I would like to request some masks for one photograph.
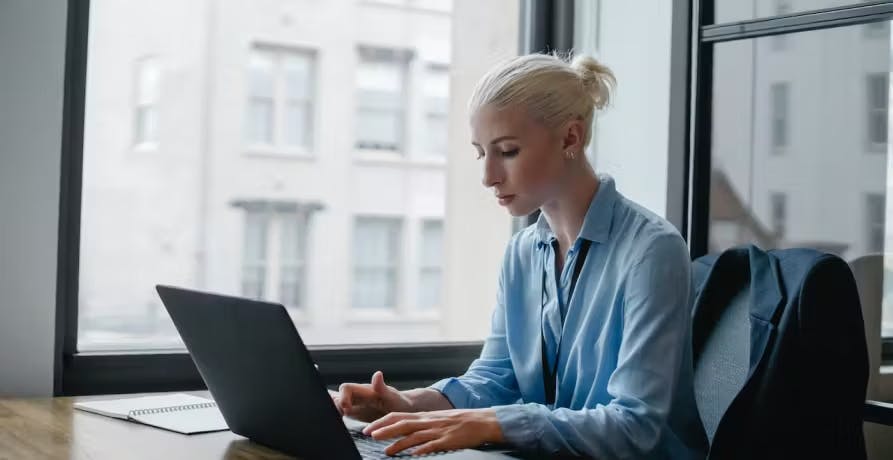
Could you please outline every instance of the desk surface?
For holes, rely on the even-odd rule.
[[[135,423],[110,418],[73,409],[72,404],[78,400],[105,399],[109,397],[62,397],[35,399],[0,399],[0,460],[15,459],[70,459],[74,460],[133,459],[281,459],[290,458],[272,450],[251,442],[245,438],[227,431],[194,435],[183,435]]]

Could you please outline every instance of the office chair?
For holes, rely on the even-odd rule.
[[[693,314],[694,387],[699,412],[711,447],[709,458],[801,458],[805,454],[843,458],[866,458],[865,443],[859,418],[868,422],[893,425],[893,405],[864,400],[864,395],[858,391],[868,382],[868,357],[860,336],[864,333],[859,303],[862,290],[858,288],[849,267],[836,257],[809,250],[778,250],[767,252],[751,246],[731,249],[721,254],[704,256],[694,261],[694,278],[697,289]],[[841,343],[824,369],[822,356],[810,355],[816,341],[798,343],[799,337],[829,337],[829,344]],[[762,339],[769,356],[751,357],[751,349]],[[865,270],[861,261],[856,272],[877,275],[883,271]],[[813,321],[815,309],[822,309],[823,321]],[[876,279],[864,275],[861,282],[876,282],[872,286],[882,286]],[[827,322],[829,311],[841,318],[839,322]],[[875,344],[879,361],[879,337]],[[814,331],[816,325],[828,330]]]

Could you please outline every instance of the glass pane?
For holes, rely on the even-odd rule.
[[[135,143],[139,144],[154,143],[158,141],[158,118],[157,107],[153,105],[147,105],[143,106],[138,106],[136,110]]]
[[[419,294],[418,307],[424,310],[436,308],[440,305],[441,299],[441,271],[438,269],[423,269],[420,274],[419,285]]]
[[[886,135],[890,129],[887,116],[891,46],[889,40],[866,39],[861,25],[786,35],[788,49],[780,54],[772,47],[771,37],[717,44],[715,49],[709,247],[712,253],[738,244],[755,243],[764,248],[810,247],[836,254],[850,262],[871,254],[884,253],[885,281],[893,278],[893,234],[886,224],[893,212],[885,198],[893,185],[893,173]],[[883,301],[884,334],[893,334],[893,288],[889,287]]]
[[[271,144],[273,141],[273,102],[269,99],[256,99],[250,101],[247,121],[248,139],[250,143]]]
[[[356,221],[356,227],[354,233],[355,272],[354,285],[354,306],[360,308],[391,308],[395,307],[396,275],[399,265],[398,254],[400,243],[400,229],[401,223],[400,219],[358,217]]]
[[[285,111],[285,119],[283,127],[286,144],[290,146],[299,146],[309,148],[310,146],[312,118],[310,104],[303,102],[295,102],[286,104]]]
[[[140,59],[137,65],[137,93],[136,100],[137,104],[153,104],[157,102],[159,98],[160,88],[161,72],[158,59],[154,57]]]
[[[274,94],[274,82],[273,78],[274,66],[274,59],[271,51],[252,50],[249,60],[248,93],[250,97],[268,98],[272,98]]]
[[[284,52],[282,62],[286,91],[285,97],[289,100],[306,100],[311,98],[313,89],[313,80],[312,57],[311,55],[294,52]]]
[[[318,345],[353,343],[481,339],[488,329],[504,246],[511,236],[509,219],[480,185],[480,170],[471,148],[465,104],[475,83],[493,64],[517,53],[519,0],[403,0],[399,8],[379,2],[351,1],[330,2],[215,0],[208,16],[208,2],[113,0],[90,1],[81,227],[78,348],[82,350],[182,347],[153,287],[160,283],[270,300],[301,308],[308,319],[297,326],[306,344]],[[417,233],[405,238],[382,223],[369,230],[370,244],[354,245],[356,216],[385,216],[399,220],[399,228],[418,229],[426,219],[460,219],[467,229],[481,224],[467,214],[478,215],[505,217],[505,233],[491,230],[464,235],[449,243],[458,253],[475,260],[473,276],[493,282],[463,285],[470,269],[440,272],[444,293],[451,282],[464,286],[460,297],[439,300],[437,320],[406,322],[404,316],[417,312],[418,292],[435,292],[420,285],[422,243]],[[458,113],[443,113],[456,135],[439,143],[456,146],[457,155],[444,156],[444,163],[413,167],[413,160],[427,153],[428,101],[434,88]],[[371,147],[402,151],[399,158],[380,163],[355,154],[358,139],[368,139]],[[151,159],[121,148],[135,142],[137,127],[158,142]],[[153,104],[137,104],[139,85],[150,88],[157,79],[159,90]],[[140,79],[139,62],[148,56],[164,71]],[[432,62],[449,70],[451,78],[425,78]],[[383,315],[368,323],[354,321],[355,309],[365,307],[363,316]],[[468,254],[475,247],[493,248],[492,255]],[[312,159],[287,156],[303,149],[315,155]],[[136,110],[148,106],[160,116]]]
[[[361,148],[392,150],[400,150],[401,143],[400,139],[402,134],[401,127],[403,119],[401,112],[390,110],[384,110],[364,108],[360,108],[357,113],[357,146]]]
[[[871,0],[715,0],[715,23],[734,22],[809,11],[835,7],[852,5]],[[773,40],[769,38],[770,47]]]

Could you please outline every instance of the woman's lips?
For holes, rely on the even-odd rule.
[[[507,205],[513,201],[515,197],[515,195],[501,195],[497,196],[499,204],[503,206]]]

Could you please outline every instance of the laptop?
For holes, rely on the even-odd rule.
[[[156,289],[206,385],[231,431],[260,444],[306,460],[321,459],[331,460],[389,459],[383,449],[395,440],[377,441],[358,432],[348,430],[291,319],[283,306],[279,304],[158,285]],[[502,452],[465,449],[434,455],[445,460],[502,460],[515,458]],[[396,457],[412,457],[409,453],[403,452]]]

